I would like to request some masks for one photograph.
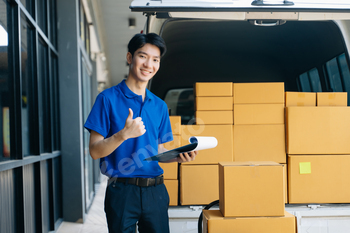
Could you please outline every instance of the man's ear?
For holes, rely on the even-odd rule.
[[[132,63],[132,55],[129,51],[126,56],[127,61],[129,65]]]

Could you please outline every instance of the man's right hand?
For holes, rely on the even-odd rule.
[[[129,107],[129,114],[126,120],[124,128],[110,137],[106,138],[99,133],[91,130],[90,136],[90,140],[89,144],[90,154],[93,159],[103,158],[109,155],[114,151],[126,140],[130,138],[134,138],[143,135],[146,131],[143,122],[140,117],[133,119],[133,112]]]
[[[141,117],[136,117],[138,118],[133,119],[133,112],[131,108],[129,108],[129,114],[126,120],[125,125],[123,131],[123,135],[122,133],[124,140],[125,140],[129,138],[134,138],[138,137],[142,135],[146,132],[146,130]]]

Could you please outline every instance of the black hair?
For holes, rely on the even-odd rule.
[[[160,36],[154,33],[149,33],[147,34],[138,34],[134,35],[132,39],[129,41],[128,48],[128,52],[130,52],[132,56],[133,56],[136,50],[143,47],[146,43],[148,43],[154,45],[158,47],[160,51],[160,56],[162,56],[164,55],[166,51],[166,47],[165,42]]]

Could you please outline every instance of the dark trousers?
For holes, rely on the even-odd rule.
[[[109,232],[110,233],[134,233],[136,228],[136,224],[138,221],[138,229],[140,233],[169,233],[169,221],[168,216],[169,196],[164,184],[160,184],[155,186],[141,187],[135,185],[122,183],[118,182],[114,182],[107,187],[105,199],[105,210]]]

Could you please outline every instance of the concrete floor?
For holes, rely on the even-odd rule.
[[[81,223],[63,222],[57,231],[57,233],[108,233],[107,223],[106,221],[104,209],[104,199],[107,182],[107,180],[104,176],[104,178],[101,182],[100,186],[97,191],[91,207],[86,216],[86,220],[83,224]]]

